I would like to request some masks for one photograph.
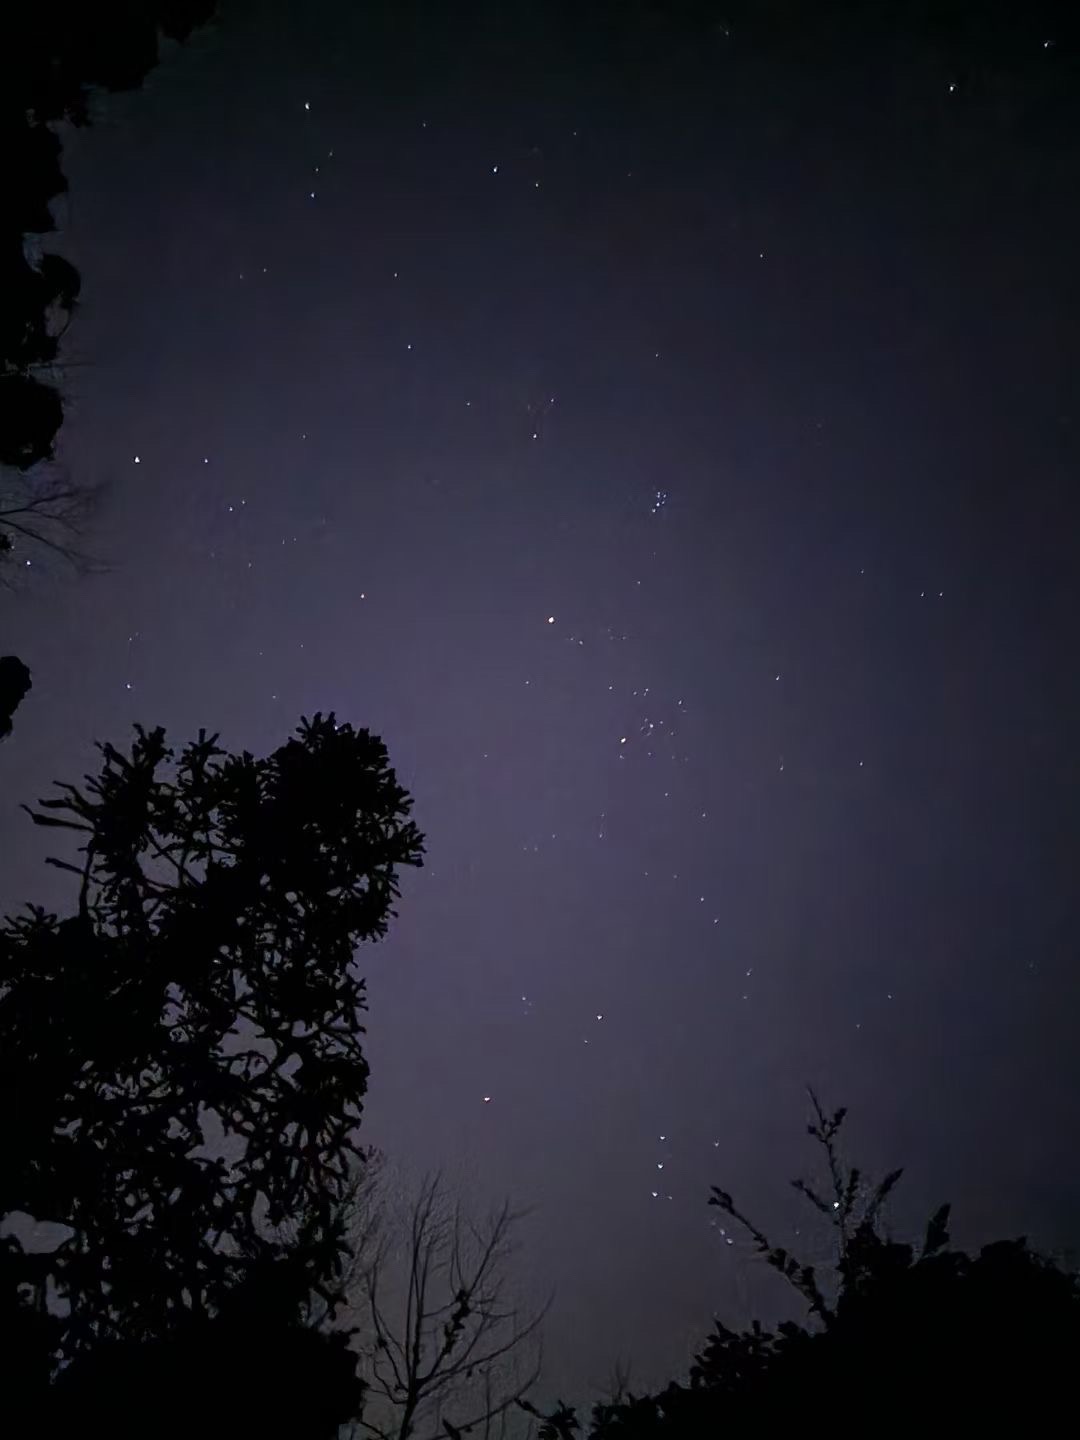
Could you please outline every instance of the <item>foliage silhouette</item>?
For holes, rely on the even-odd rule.
[[[76,1361],[56,1382],[45,1413],[47,1425],[58,1438],[82,1431],[109,1435],[112,1440],[143,1440],[149,1433],[163,1440],[188,1440],[197,1434],[209,1440],[233,1440],[238,1434],[252,1433],[264,1440],[334,1440],[341,1426],[362,1408],[364,1385],[357,1377],[347,1333],[323,1334],[301,1322],[306,1278],[301,1267],[294,1277],[284,1274],[288,1264],[280,1260],[254,1270],[237,1290],[231,1292],[213,1320],[189,1316],[164,1338],[142,1343],[113,1342]]]
[[[24,474],[54,457],[56,438],[64,419],[64,399],[56,380],[60,341],[76,310],[81,279],[71,263],[57,254],[42,251],[40,238],[56,229],[51,203],[68,188],[61,165],[61,141],[52,126],[61,121],[78,126],[91,123],[90,98],[96,88],[114,91],[137,87],[157,62],[161,36],[182,42],[214,13],[214,0],[102,0],[90,6],[78,0],[54,0],[46,4],[5,6],[0,17],[0,152],[4,157],[4,200],[0,230],[0,465]],[[25,499],[15,503],[6,477],[0,506],[0,556],[38,535],[11,521],[11,515],[25,515]],[[78,513],[67,508],[51,517],[71,525]]]
[[[875,1186],[840,1161],[836,1142],[846,1111],[827,1114],[811,1091],[814,1118],[808,1131],[825,1152],[828,1187],[800,1179],[791,1183],[834,1226],[836,1258],[830,1284],[769,1239],[740,1211],[729,1193],[714,1187],[709,1202],[743,1227],[766,1261],[794,1287],[809,1311],[809,1323],[783,1322],[771,1331],[756,1321],[748,1331],[736,1332],[717,1322],[685,1383],[673,1382],[656,1394],[616,1396],[592,1409],[590,1440],[703,1440],[721,1433],[744,1434],[770,1424],[839,1426],[856,1423],[891,1433],[951,1421],[969,1426],[1021,1419],[1030,1430],[1055,1422],[1071,1401],[1080,1354],[1080,1289],[1076,1277],[1029,1249],[1024,1238],[988,1244],[974,1257],[950,1248],[947,1205],[930,1217],[921,1247],[895,1242],[882,1231],[882,1210],[901,1173],[894,1170]],[[525,1408],[541,1421],[540,1440],[570,1440],[581,1427],[574,1411],[563,1404],[546,1416],[527,1403]]]
[[[11,733],[14,713],[32,687],[31,673],[25,663],[15,656],[0,656],[0,739],[4,739]]]
[[[19,1425],[40,1424],[50,1378],[52,1353],[60,1341],[62,1321],[45,1308],[43,1291],[32,1286],[33,1270],[40,1257],[28,1257],[13,1235],[0,1239],[0,1433],[13,1436],[22,1434]]]
[[[79,877],[76,912],[62,920],[35,906],[0,929],[0,1102],[10,1123],[0,1177],[0,1218],[19,1214],[64,1227],[65,1237],[48,1253],[10,1252],[5,1263],[27,1316],[43,1311],[47,1294],[65,1313],[53,1359],[59,1366],[106,1342],[161,1342],[225,1311],[236,1289],[288,1261],[295,1289],[331,1293],[343,1256],[341,1206],[362,1156],[356,1137],[369,1070],[362,1049],[364,982],[355,972],[354,947],[386,933],[400,866],[422,864],[423,842],[379,738],[318,714],[267,759],[225,753],[205,731],[174,759],[162,730],[138,730],[128,755],[106,743],[100,773],[30,812],[35,823],[80,836],[80,852],[49,862]]]

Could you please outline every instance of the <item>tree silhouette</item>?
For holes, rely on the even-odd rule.
[[[22,1317],[61,1315],[51,1351],[54,1369],[91,1354],[108,1369],[113,1345],[154,1344],[162,1364],[206,1344],[207,1322],[267,1313],[268,1284],[297,1297],[314,1290],[332,1296],[346,1249],[340,1210],[363,1154],[356,1140],[368,1072],[362,1046],[365,985],[353,962],[357,943],[386,933],[400,866],[422,864],[423,842],[379,738],[318,714],[267,759],[225,753],[204,731],[174,759],[162,730],[137,730],[128,755],[103,744],[101,772],[30,812],[35,823],[80,836],[80,851],[48,862],[78,877],[78,906],[63,920],[35,906],[0,929],[0,1102],[9,1125],[0,1177],[0,1215],[62,1227],[63,1239],[43,1254],[16,1245],[3,1259],[9,1319],[13,1285]],[[259,1304],[239,1306],[254,1285]],[[299,1301],[284,1308],[296,1320]]]
[[[31,673],[26,665],[17,657],[9,655],[0,657],[0,741],[11,733],[14,713],[32,687]]]
[[[351,1427],[352,1440],[439,1440],[502,1434],[518,1402],[528,1394],[540,1373],[539,1330],[546,1308],[523,1314],[512,1300],[507,1269],[513,1227],[521,1217],[506,1204],[478,1224],[449,1193],[441,1175],[428,1176],[412,1194],[398,1192],[388,1200],[385,1172],[359,1191],[350,1211],[348,1231],[351,1260],[341,1286],[342,1314],[354,1334],[366,1388],[364,1411]]]
[[[306,1279],[302,1265],[291,1272],[286,1260],[252,1266],[243,1283],[229,1293],[214,1318],[186,1315],[166,1336],[143,1342],[110,1342],[79,1358],[58,1377],[43,1413],[46,1434],[65,1437],[86,1429],[120,1440],[143,1440],[150,1434],[163,1440],[189,1440],[196,1434],[218,1440],[232,1440],[241,1433],[257,1434],[265,1440],[296,1440],[297,1436],[334,1440],[342,1423],[362,1409],[363,1389],[345,1333],[318,1333],[301,1322]]]
[[[834,1430],[855,1426],[892,1433],[953,1423],[968,1427],[1021,1420],[1028,1431],[1044,1431],[1067,1410],[1080,1354],[1080,1287],[1076,1279],[1017,1239],[991,1243],[974,1256],[950,1248],[947,1204],[933,1213],[919,1247],[891,1240],[883,1230],[882,1211],[901,1174],[898,1170],[873,1185],[841,1162],[836,1142],[846,1111],[827,1115],[811,1091],[814,1116],[808,1131],[824,1151],[828,1178],[824,1187],[799,1178],[791,1183],[833,1225],[836,1257],[832,1275],[825,1278],[770,1240],[737,1206],[729,1193],[714,1187],[710,1201],[744,1229],[769,1265],[792,1285],[809,1313],[806,1325],[789,1320],[770,1330],[758,1323],[739,1333],[718,1322],[684,1383],[674,1382],[653,1395],[620,1396],[594,1407],[589,1434],[595,1440],[702,1440],[722,1433],[743,1434],[773,1423]],[[580,1426],[574,1410],[562,1405],[546,1416],[526,1405],[541,1421],[540,1440],[570,1440]]]
[[[102,495],[102,487],[92,483],[72,480],[59,464],[54,464],[47,475],[37,474],[27,476],[10,469],[0,475],[0,565],[19,546],[21,552],[30,552],[24,563],[30,565],[36,562],[36,555],[59,557],[80,574],[101,570],[99,563],[80,547],[77,539]],[[0,567],[0,584],[10,587],[8,578]]]
[[[17,550],[30,565],[39,549],[85,569],[90,563],[77,542],[83,523],[100,487],[69,475],[41,474],[54,457],[56,439],[64,418],[64,400],[59,383],[59,344],[76,310],[82,283],[69,260],[44,250],[41,237],[56,231],[52,202],[67,189],[55,123],[90,124],[90,98],[95,87],[115,91],[138,86],[157,62],[161,36],[180,42],[215,12],[214,0],[49,0],[0,7],[0,150],[4,163],[0,194],[0,571]],[[0,739],[11,732],[11,715],[21,696],[9,705],[5,678],[4,708],[0,707]],[[8,656],[27,673],[25,662]]]
[[[137,87],[158,60],[160,37],[181,41],[214,13],[214,0],[102,0],[90,6],[77,0],[48,0],[45,4],[5,6],[0,21],[0,152],[5,156],[0,228],[0,465],[23,475],[52,458],[65,410],[57,372],[60,342],[79,304],[80,276],[68,260],[42,249],[41,237],[56,231],[52,202],[68,188],[61,165],[61,142],[53,127],[59,121],[79,126],[91,123],[91,94],[97,89],[116,91]],[[36,527],[12,522],[25,514],[23,491],[5,476],[0,501],[0,556],[41,537]],[[47,532],[58,549],[56,529],[72,526],[80,510],[53,506]]]

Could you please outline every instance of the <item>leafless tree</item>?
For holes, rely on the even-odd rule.
[[[13,577],[23,568],[47,557],[59,558],[79,573],[95,572],[103,568],[100,562],[81,548],[80,541],[89,520],[103,493],[101,485],[73,480],[62,467],[54,466],[47,475],[22,474],[10,467],[0,468],[0,584],[11,585]]]
[[[539,1376],[541,1364],[540,1326],[548,1306],[523,1311],[515,1301],[506,1271],[514,1226],[524,1215],[505,1204],[477,1225],[450,1195],[441,1175],[426,1177],[413,1198],[402,1205],[377,1187],[361,1192],[355,1214],[352,1273],[347,1279],[344,1323],[354,1328],[362,1375],[368,1386],[363,1415],[352,1427],[350,1440],[454,1440],[464,1435],[493,1440],[506,1435],[514,1424],[527,1423],[517,1401],[526,1397]]]

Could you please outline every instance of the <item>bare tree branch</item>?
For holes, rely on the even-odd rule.
[[[80,574],[99,573],[106,568],[102,561],[83,548],[80,541],[105,493],[104,484],[88,482],[76,482],[62,467],[54,465],[43,476],[40,469],[26,475],[9,468],[0,469],[0,584],[10,586],[14,574],[46,555],[56,556]],[[21,564],[13,564],[17,557]]]
[[[540,1328],[548,1306],[523,1312],[512,1295],[506,1272],[511,1230],[522,1217],[505,1204],[480,1225],[449,1199],[443,1176],[436,1174],[424,1180],[411,1198],[395,1196],[393,1205],[363,1206],[362,1233],[353,1235],[353,1263],[349,1282],[352,1319],[360,1331],[357,1348],[368,1387],[364,1414],[355,1421],[352,1433],[382,1440],[445,1440],[473,1434],[490,1440],[507,1435],[510,1414],[525,1413],[517,1403],[528,1396],[541,1371]]]

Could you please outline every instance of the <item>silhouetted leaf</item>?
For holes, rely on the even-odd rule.
[[[922,1251],[923,1257],[935,1254],[946,1246],[949,1241],[948,1222],[951,1210],[951,1204],[945,1203],[938,1208],[931,1217],[928,1223]]]

